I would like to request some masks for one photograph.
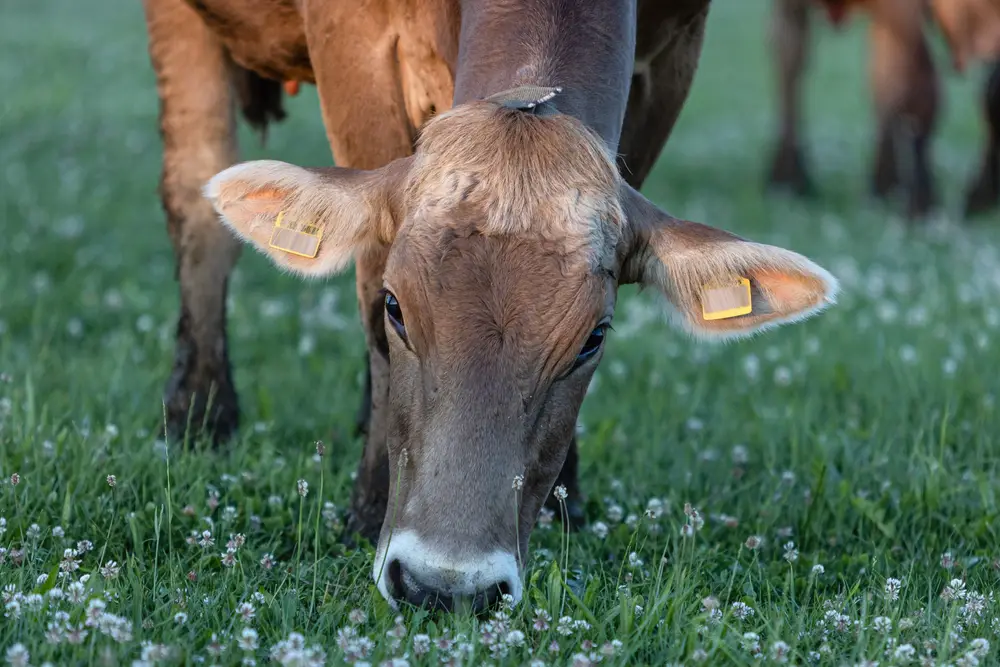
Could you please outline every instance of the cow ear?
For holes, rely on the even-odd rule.
[[[304,276],[326,276],[343,270],[358,251],[372,244],[391,243],[399,220],[403,217],[402,195],[412,158],[404,158],[377,170],[365,171],[340,168],[308,169],[277,161],[253,161],[235,165],[214,176],[205,187],[204,194],[210,200],[223,221],[236,235],[265,254],[279,267]]]
[[[697,337],[718,339],[745,336],[767,328],[809,317],[835,302],[839,284],[831,274],[802,255],[777,247],[751,242],[722,230],[698,223],[676,219],[659,209],[627,184],[622,198],[628,219],[629,240],[621,274],[621,283],[639,283],[657,288],[666,296],[674,323]]]

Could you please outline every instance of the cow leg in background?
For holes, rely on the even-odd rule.
[[[802,147],[800,106],[803,75],[806,64],[810,33],[809,18],[810,0],[775,0],[770,36],[772,41],[777,66],[779,105],[779,135],[772,160],[768,180],[769,186],[787,189],[799,196],[808,196],[814,192],[812,180],[806,170]]]
[[[180,284],[181,310],[178,324],[174,368],[165,390],[167,433],[172,438],[184,437],[189,422],[194,432],[204,424],[217,440],[226,438],[238,427],[238,406],[228,358],[226,330],[226,294],[229,275],[242,246],[224,226],[200,190],[211,177],[235,162],[237,155],[232,77],[235,71],[225,51],[194,11],[182,0],[147,0],[145,6],[151,59],[155,71],[160,104],[160,121],[163,146],[162,201],[176,258],[176,274]]]
[[[907,0],[881,0],[873,5],[870,29],[871,62],[870,79],[877,120],[877,140],[872,181],[872,192],[879,197],[887,196],[898,184],[902,186],[906,197],[905,210],[908,218],[918,218],[927,214],[935,203],[933,178],[930,166],[930,143],[937,119],[939,103],[939,83],[923,29],[922,14],[912,11],[912,4]]]
[[[983,94],[983,105],[984,117],[987,127],[986,146],[983,154],[980,172],[971,184],[966,196],[965,215],[971,217],[988,211],[996,207],[1000,201],[1000,60],[994,62]]]
[[[900,138],[899,134],[898,119],[891,117],[887,119],[878,119],[876,131],[875,152],[872,170],[871,182],[872,194],[879,199],[886,199],[894,192],[899,185],[899,176],[897,164],[897,142]]]
[[[358,8],[320,2],[304,2],[304,21],[325,127],[337,166],[371,170],[412,153],[415,128],[423,119],[410,119],[406,102],[407,85],[418,85],[423,71],[416,72],[416,78],[400,82],[400,75],[415,74],[406,58],[406,38],[390,35],[394,21],[383,4]],[[356,282],[360,313],[366,339],[368,375],[358,419],[359,430],[365,434],[365,444],[354,487],[347,527],[348,539],[356,532],[375,543],[387,513],[390,470],[387,445],[389,381],[389,350],[384,327],[383,276],[388,248],[375,247],[356,256]],[[435,25],[436,7],[429,7],[409,24],[408,30],[419,31],[423,25]],[[426,96],[442,110],[450,106],[452,83],[446,69],[446,94],[436,93]],[[411,107],[409,111],[429,115],[430,108],[420,112]]]

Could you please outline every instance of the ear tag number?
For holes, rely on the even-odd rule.
[[[302,230],[297,230],[282,226],[284,211],[281,211],[277,216],[269,243],[269,247],[299,256],[312,259],[317,256],[322,236],[322,230],[316,226],[311,224],[304,226]]]
[[[719,286],[704,286],[702,294],[703,318],[708,321],[726,319],[748,314],[752,311],[751,291],[749,279],[740,277],[734,284]]]

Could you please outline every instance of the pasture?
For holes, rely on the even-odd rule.
[[[568,537],[545,515],[534,533],[523,604],[485,619],[390,610],[371,582],[372,548],[346,549],[339,537],[362,442],[353,434],[365,360],[352,274],[311,284],[277,272],[258,254],[246,249],[230,283],[229,337],[243,420],[240,436],[220,450],[197,440],[163,443],[161,394],[172,360],[178,298],[171,251],[156,190],[160,172],[157,102],[139,2],[40,0],[5,4],[0,35],[0,426],[0,653],[11,665],[68,664],[573,664],[997,664],[1000,641],[1000,442],[1000,215],[963,223],[953,214],[978,155],[980,68],[959,79],[948,71],[944,118],[933,153],[945,206],[934,219],[912,226],[867,198],[872,131],[862,21],[839,36],[823,27],[808,75],[806,117],[810,161],[822,195],[810,203],[762,195],[774,125],[773,76],[767,48],[768,1],[716,0],[692,94],[644,194],[674,214],[807,254],[842,282],[840,303],[815,319],[725,346],[695,344],[663,323],[657,295],[624,287],[607,348],[579,419],[581,470],[590,527]],[[265,147],[243,126],[242,156],[321,166],[331,162],[312,86],[285,103],[290,118],[271,128]]]

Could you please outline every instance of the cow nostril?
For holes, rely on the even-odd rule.
[[[388,574],[390,585],[390,593],[393,598],[398,600],[405,599],[405,593],[402,578],[402,567],[399,559],[393,559],[388,565]]]
[[[451,610],[453,601],[450,595],[442,593],[420,581],[409,571],[404,567],[400,560],[394,559],[388,565],[388,574],[391,588],[390,592],[393,598],[419,607],[425,606],[430,609]]]

